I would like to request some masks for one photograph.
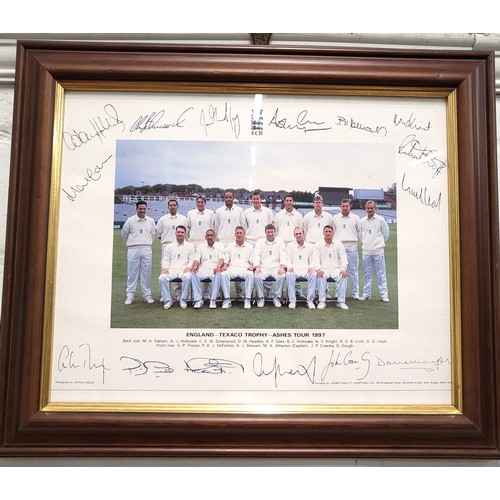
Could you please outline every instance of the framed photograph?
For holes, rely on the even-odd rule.
[[[312,47],[252,47],[40,42],[19,42],[0,351],[2,456],[211,456],[500,458],[498,363],[498,211],[493,54],[488,52],[355,50]],[[297,270],[300,248],[307,263],[302,274]],[[354,237],[342,232],[352,221]]]

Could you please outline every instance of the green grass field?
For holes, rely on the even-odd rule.
[[[219,303],[217,309],[209,309],[207,306],[201,309],[188,308],[183,310],[175,303],[171,309],[165,310],[159,301],[160,290],[157,278],[160,272],[161,243],[156,239],[153,248],[153,262],[152,285],[153,296],[156,302],[150,305],[143,302],[139,285],[136,294],[136,302],[128,306],[124,305],[127,274],[127,265],[126,248],[122,241],[120,230],[114,230],[112,299],[110,324],[112,328],[139,328],[226,329],[374,329],[398,329],[397,249],[397,224],[391,224],[391,233],[385,252],[390,303],[381,303],[375,276],[373,278],[371,301],[362,302],[351,299],[352,294],[349,283],[345,300],[350,310],[344,311],[337,308],[334,301],[329,301],[325,310],[308,310],[304,303],[298,302],[296,310],[291,310],[286,306],[278,309],[270,302],[263,308],[253,307],[249,310],[243,310],[243,303],[234,301],[231,309],[221,310]],[[362,290],[362,267],[360,262],[360,289]]]

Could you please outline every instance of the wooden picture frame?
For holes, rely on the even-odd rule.
[[[499,458],[500,398],[498,379],[499,340],[498,335],[498,210],[493,53],[476,51],[394,51],[338,49],[311,47],[236,47],[135,44],[67,43],[19,41],[13,138],[0,351],[1,456],[216,456],[418,458]],[[452,138],[448,155],[456,159],[455,199],[450,216],[450,246],[458,249],[450,263],[453,305],[452,328],[455,333],[452,352],[454,387],[451,409],[377,409],[351,406],[340,411],[309,411],[309,406],[297,411],[212,411],[211,407],[179,411],[152,410],[141,405],[76,405],[57,411],[50,403],[46,390],[52,325],[54,240],[59,220],[53,205],[57,165],[60,160],[60,138],[53,134],[63,101],[57,97],[60,89],[97,88],[114,91],[141,88],[147,91],[179,85],[193,88],[222,86],[225,91],[293,89],[335,89],[348,95],[363,94],[381,95],[389,89],[391,95],[453,95],[453,118],[448,133]]]

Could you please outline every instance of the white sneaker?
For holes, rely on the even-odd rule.
[[[383,298],[382,296],[382,301],[385,302],[389,302],[389,300],[388,296],[384,296]]]
[[[264,307],[265,303],[265,299],[263,298],[259,298],[257,301],[257,307],[260,308]]]
[[[224,299],[222,306],[222,309],[229,309],[231,306],[231,300],[229,299]]]
[[[360,300],[360,298],[359,294],[353,294],[352,298],[355,300]]]
[[[152,300],[152,297],[147,297],[146,299],[146,296],[143,300],[145,303],[152,304],[155,302],[153,298]]]
[[[347,305],[344,303],[337,302],[337,307],[344,310],[348,310],[349,309]]]
[[[214,300],[210,300],[209,308],[214,309],[217,307],[216,301]]]
[[[245,299],[244,302],[244,309],[250,309],[251,307],[251,303],[250,299]]]
[[[273,301],[274,305],[276,308],[280,308],[282,305],[280,299],[276,298]]]
[[[163,308],[166,309],[170,309],[172,306],[172,301],[167,301],[166,303],[165,301]]]
[[[317,309],[325,309],[326,305],[325,302],[319,302],[317,306]]]
[[[370,300],[370,297],[366,297],[362,296],[358,299],[361,301],[365,301]]]
[[[308,301],[307,303],[307,307],[310,309],[315,309],[316,307],[313,301]]]
[[[291,309],[295,309],[296,307],[296,302],[290,302],[288,307]]]
[[[194,309],[199,309],[203,307],[204,305],[203,301],[197,301],[193,306]]]
[[[126,305],[130,305],[134,303],[135,301],[133,297],[127,297],[127,298],[124,303]]]
[[[187,308],[187,304],[186,300],[181,298],[179,301],[179,304],[182,309],[186,309]]]

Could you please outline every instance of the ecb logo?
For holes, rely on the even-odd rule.
[[[261,110],[252,110],[251,121],[251,134],[254,135],[263,135],[263,109],[259,109]]]

